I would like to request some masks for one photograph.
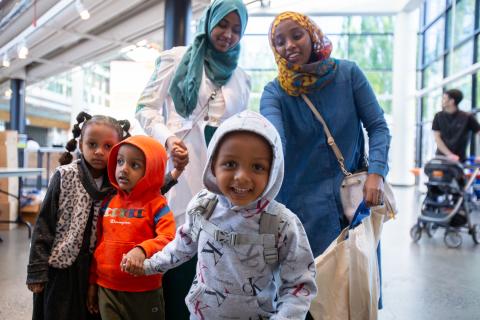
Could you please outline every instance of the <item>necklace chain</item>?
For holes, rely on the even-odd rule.
[[[214,100],[216,96],[219,89],[220,88],[215,88],[208,99],[206,103],[205,109],[206,107],[206,113],[204,117],[204,120],[207,121],[209,120],[209,114],[210,102]]]

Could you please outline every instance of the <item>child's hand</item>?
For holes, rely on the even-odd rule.
[[[136,247],[132,249],[126,254],[124,254],[120,266],[122,271],[129,273],[133,275],[144,275],[143,263],[146,257],[144,252],[140,247]]]
[[[88,311],[92,314],[96,314],[99,312],[98,301],[98,289],[97,285],[93,284],[90,284],[88,288],[87,295],[87,307]]]
[[[34,293],[40,293],[44,290],[45,284],[46,283],[36,283],[32,284],[27,284],[28,289]]]

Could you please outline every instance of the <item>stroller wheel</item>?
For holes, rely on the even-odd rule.
[[[412,239],[414,242],[418,242],[420,240],[422,233],[422,228],[417,224],[415,224],[410,230],[410,235]]]
[[[475,244],[479,244],[480,242],[480,225],[478,224],[474,224],[472,229],[471,232],[472,237]]]
[[[444,241],[447,247],[452,248],[458,248],[462,243],[462,238],[460,234],[456,231],[451,230],[445,232]]]
[[[427,234],[430,238],[433,237],[436,232],[438,228],[438,225],[432,222],[427,222],[424,228],[425,228]]]

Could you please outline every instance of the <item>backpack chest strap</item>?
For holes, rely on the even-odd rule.
[[[271,247],[275,248],[275,234],[244,234],[233,232],[227,232],[219,228],[214,224],[207,220],[201,215],[195,215],[195,224],[197,223],[200,225],[200,229],[208,234],[213,237],[215,241],[233,246],[248,245],[261,245],[265,247]]]

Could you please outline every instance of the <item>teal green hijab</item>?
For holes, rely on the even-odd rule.
[[[225,16],[234,11],[239,15],[241,26],[241,31],[240,38],[244,33],[248,18],[247,9],[241,0],[214,0],[205,11],[200,21],[198,29],[193,42],[187,50],[178,66],[170,84],[169,93],[172,98],[177,113],[186,118],[191,114],[197,105],[198,95],[204,67],[207,77],[217,86],[221,86],[227,83],[237,66],[240,50],[240,42],[226,52],[217,51],[210,42],[210,34],[213,29]]]

